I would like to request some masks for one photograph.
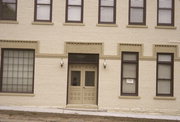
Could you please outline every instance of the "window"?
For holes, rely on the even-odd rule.
[[[157,74],[156,91],[156,95],[159,96],[173,96],[173,59],[174,61],[173,56],[173,54],[168,54],[158,53],[157,56]]]
[[[138,63],[139,57],[137,52],[122,52],[122,56],[121,73],[121,95],[138,96]]]
[[[52,0],[35,0],[35,16],[34,21],[47,21],[51,22],[52,20]]]
[[[157,25],[165,25],[174,26],[174,0],[158,0],[158,20]]]
[[[2,62],[1,71],[2,78],[0,83],[1,85],[1,89],[0,87],[1,92],[14,93],[33,93],[34,79],[34,57],[35,53],[34,50],[26,49],[28,50],[16,49],[2,49]]]
[[[129,0],[129,24],[136,25],[136,24],[139,25],[145,25],[146,23],[146,0]]]
[[[66,5],[67,3],[66,8],[66,22],[77,22],[82,23],[83,21],[83,0],[67,0]]]
[[[17,16],[17,0],[0,0],[0,20],[16,20]]]
[[[99,23],[115,23],[116,19],[116,0],[99,0]]]

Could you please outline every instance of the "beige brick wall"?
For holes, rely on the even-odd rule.
[[[53,15],[52,19],[53,25],[32,25],[34,14],[34,0],[18,0],[18,14],[17,18],[18,24],[2,24],[0,20],[0,40],[25,40],[39,41],[39,54],[58,55],[56,58],[45,57],[47,58],[38,57],[36,58],[35,73],[35,91],[34,95],[24,96],[17,94],[16,96],[9,94],[0,94],[0,105],[37,106],[66,107],[67,77],[67,70],[68,66],[67,58],[64,58],[64,67],[60,67],[61,56],[64,56],[65,44],[67,42],[98,42],[103,43],[103,56],[116,56],[116,59],[107,59],[107,70],[102,67],[103,59],[100,59],[99,70],[99,96],[98,100],[100,109],[105,109],[121,111],[155,112],[163,112],[171,114],[180,114],[180,88],[179,90],[180,82],[179,70],[180,64],[180,59],[176,60],[174,72],[174,96],[177,100],[155,100],[156,74],[155,75],[156,67],[156,60],[141,60],[139,66],[139,99],[127,99],[119,98],[120,94],[120,69],[121,65],[118,49],[119,43],[134,43],[143,44],[143,56],[153,57],[153,44],[180,45],[180,14],[179,16],[180,8],[180,0],[175,0],[175,25],[176,29],[156,29],[157,11],[157,0],[147,0],[147,19],[146,23],[149,28],[127,28],[128,22],[128,0],[117,0],[117,8],[116,21],[117,27],[100,27],[95,25],[98,23],[98,0],[84,0],[84,26],[70,26],[64,25],[65,19],[65,0],[53,0]],[[178,51],[178,59],[179,57],[179,49]]]

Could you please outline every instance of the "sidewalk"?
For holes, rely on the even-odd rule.
[[[10,110],[15,111],[32,112],[48,113],[52,113],[67,114],[72,115],[70,114],[81,115],[89,115],[98,116],[115,117],[119,117],[136,118],[151,119],[155,119],[159,120],[157,119],[170,120],[176,120],[180,121],[180,116],[158,115],[139,114],[126,114],[122,113],[124,114],[118,113],[108,112],[88,110],[81,110],[75,109],[77,110],[71,109],[67,109],[51,108],[46,108],[32,107],[28,107],[12,106],[0,106],[0,110],[3,111],[3,110],[8,111]]]

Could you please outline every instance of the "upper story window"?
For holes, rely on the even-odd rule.
[[[174,70],[173,65],[174,60],[173,58],[173,54],[169,54],[159,53],[157,55],[157,73],[156,90],[156,95],[159,96],[173,96],[173,68]]]
[[[66,5],[66,22],[75,22],[82,23],[83,21],[83,0],[67,0]]]
[[[17,18],[17,0],[0,0],[0,20],[16,20]]]
[[[121,69],[121,95],[133,96],[137,96],[138,94],[138,71],[139,53],[137,52],[122,52],[122,56]]]
[[[116,20],[116,0],[99,0],[99,21],[98,19],[99,23],[113,23],[113,24],[117,22],[115,22]]]
[[[23,49],[2,49],[2,55],[1,77],[0,88],[0,92],[13,93],[33,93],[34,83],[34,65],[35,51],[30,49],[25,50]]]
[[[158,16],[157,25],[167,25],[174,26],[174,0],[158,0],[158,10],[157,8]]]
[[[136,25],[136,24],[139,25],[137,24],[141,25],[145,25],[146,23],[146,0],[129,0],[129,24]]]
[[[52,21],[52,0],[35,0],[35,16],[34,21]]]

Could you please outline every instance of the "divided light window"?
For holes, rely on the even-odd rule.
[[[67,0],[66,3],[66,22],[73,22],[82,23],[83,21],[83,0]]]
[[[114,24],[116,20],[116,0],[99,0],[99,23],[111,23],[109,24],[113,23]]]
[[[1,75],[0,90],[1,92],[10,93],[33,93],[34,83],[34,65],[35,51],[30,49],[25,50],[23,49],[2,49]]]
[[[0,20],[16,20],[17,18],[17,0],[0,0]]]
[[[136,24],[139,25],[145,25],[146,23],[146,0],[129,0],[129,24],[136,25]]]
[[[159,96],[173,96],[173,64],[174,60],[173,58],[173,54],[169,54],[159,53],[157,55],[157,76],[156,91],[156,95]]]
[[[35,18],[34,16],[34,21],[47,21],[51,22],[52,20],[52,0],[35,0],[35,16],[34,14]]]
[[[165,25],[174,26],[174,0],[158,0],[158,12],[157,10],[158,14],[158,20],[157,25]]]
[[[138,67],[139,57],[139,53],[137,52],[122,52],[121,69],[121,95],[126,96],[124,95],[131,96],[138,96]]]

